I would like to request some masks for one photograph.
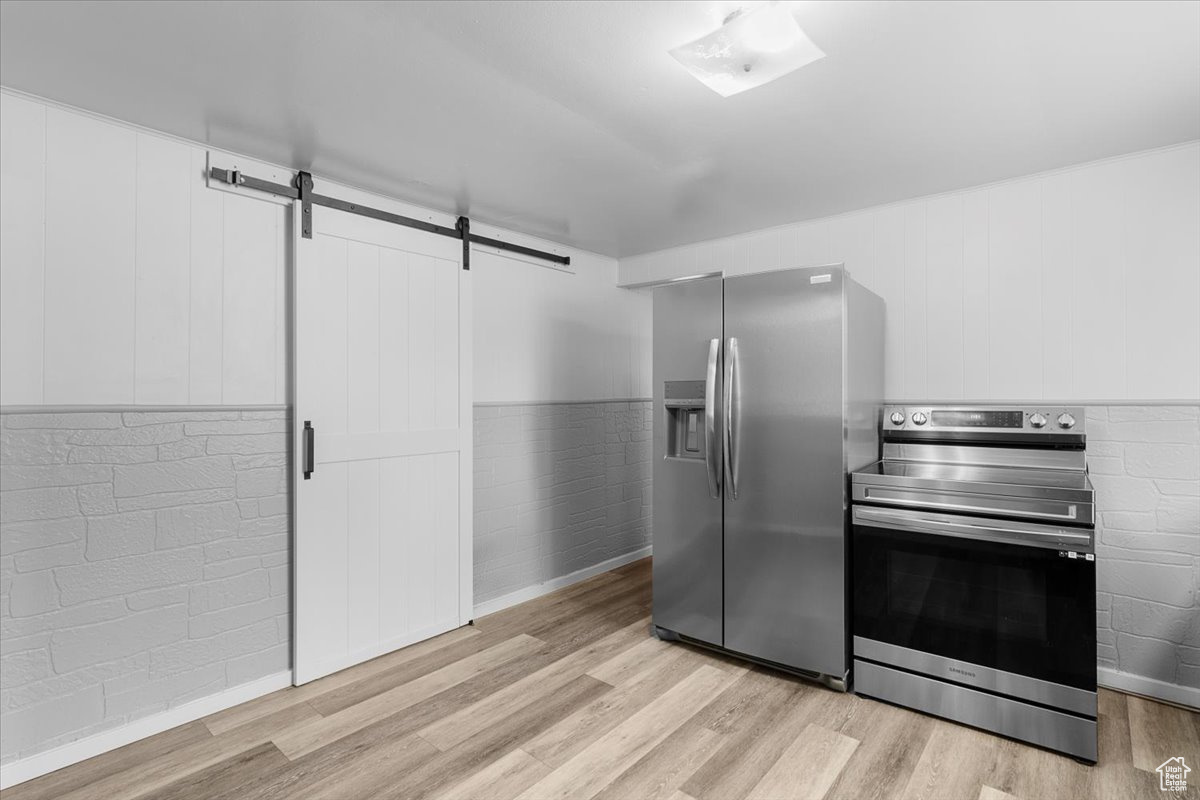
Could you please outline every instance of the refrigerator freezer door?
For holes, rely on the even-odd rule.
[[[844,491],[843,338],[843,274],[840,268],[759,273],[725,280],[725,343],[737,340],[737,356],[726,396],[732,399],[729,421],[725,508],[725,647],[761,659],[840,678],[846,674]]]
[[[721,395],[722,279],[711,278],[664,286],[654,290],[653,320],[654,450],[653,479],[653,619],[656,626],[719,646],[722,642],[722,503],[718,472],[721,459],[719,400]],[[703,429],[697,443],[703,450],[703,458],[670,457],[669,448],[672,416],[679,413],[676,387],[694,385],[704,394],[703,414],[696,414]]]

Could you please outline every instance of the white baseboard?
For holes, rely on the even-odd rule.
[[[651,545],[638,550],[616,557],[586,568],[537,584],[510,593],[475,605],[473,614],[476,619],[536,598],[587,579],[594,576],[620,567],[651,555]]]
[[[1200,709],[1200,688],[1178,685],[1119,671],[1105,667],[1098,667],[1098,683],[1105,687],[1161,700],[1193,708]]]
[[[170,729],[196,720],[272,692],[292,685],[291,670],[264,677],[181,705],[28,757],[0,766],[0,790],[6,790],[18,784]]]

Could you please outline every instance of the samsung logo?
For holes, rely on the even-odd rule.
[[[947,668],[949,672],[958,674],[969,677],[976,677],[975,673],[952,666]]]

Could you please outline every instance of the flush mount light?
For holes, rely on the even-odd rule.
[[[807,37],[784,4],[770,3],[758,8],[737,10],[727,17],[722,27],[708,35],[670,51],[671,55],[688,69],[692,75],[718,94],[727,97],[767,83],[824,57],[824,53]]]

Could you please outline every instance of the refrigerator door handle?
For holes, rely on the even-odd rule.
[[[724,423],[725,435],[724,462],[726,474],[727,496],[732,500],[736,500],[738,495],[737,480],[736,445],[736,428],[735,424],[737,417],[734,406],[737,362],[738,358],[738,345],[736,337],[729,337],[725,361],[724,404]]]
[[[720,339],[714,338],[710,340],[705,385],[704,449],[709,493],[712,498],[720,498],[720,483],[718,458],[716,452],[718,445],[716,430],[716,381],[719,357]]]

